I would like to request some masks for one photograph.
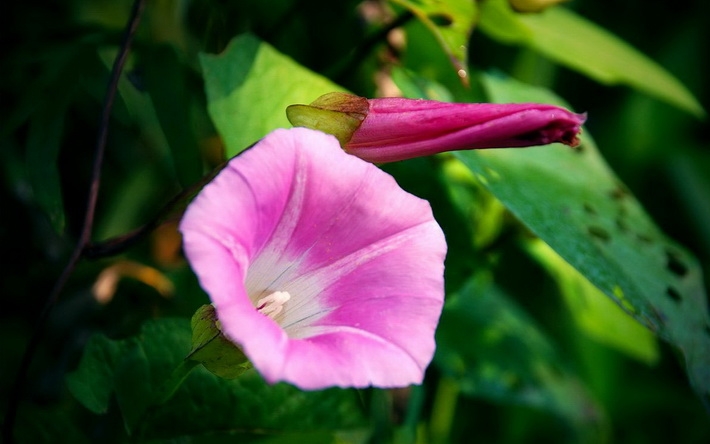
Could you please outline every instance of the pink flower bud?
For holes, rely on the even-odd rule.
[[[563,108],[551,105],[530,103],[508,104],[468,103],[452,103],[415,99],[394,98],[364,99],[344,93],[329,93],[309,105],[293,105],[286,110],[289,120],[296,126],[305,126],[334,134],[347,152],[368,161],[378,163],[390,162],[455,150],[491,148],[524,147],[558,142],[571,146],[579,145],[578,135],[587,115],[573,113]],[[354,112],[352,103],[368,103]]]

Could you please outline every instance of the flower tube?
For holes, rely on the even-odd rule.
[[[269,384],[284,380],[305,390],[332,387],[396,387],[420,383],[435,350],[434,333],[443,305],[443,263],[446,252],[445,240],[427,202],[401,190],[392,177],[372,165],[342,151],[333,137],[318,131],[299,128],[275,131],[231,161],[192,201],[180,224],[186,256],[214,305],[222,332],[241,349]]]
[[[455,150],[492,148],[525,147],[559,142],[571,146],[579,145],[578,136],[586,116],[552,105],[529,103],[497,104],[483,103],[451,103],[417,99],[395,98],[367,99],[344,93],[332,93],[322,96],[310,105],[292,105],[287,110],[287,115],[294,126],[303,126],[325,131],[335,135],[347,152],[370,162],[381,163],[390,162]]]

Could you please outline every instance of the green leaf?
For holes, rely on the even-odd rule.
[[[48,110],[39,110],[31,118],[27,142],[26,159],[28,175],[36,201],[47,215],[55,230],[59,233],[64,232],[65,218],[59,173],[57,163],[61,143],[64,124],[64,110],[55,113]]]
[[[233,39],[223,53],[217,55],[201,54],[200,59],[203,70],[209,113],[219,133],[224,139],[227,155],[231,158],[276,128],[290,126],[284,111],[288,105],[309,103],[325,93],[345,90],[327,79],[310,71],[252,35],[246,34]]]
[[[97,217],[94,231],[96,239],[105,239],[123,234],[133,229],[144,221],[147,214],[152,214],[156,207],[163,205],[150,190],[160,189],[169,178],[157,174],[156,170],[149,165],[143,164],[136,164],[130,175],[113,189],[106,190],[107,197],[102,211]]]
[[[366,444],[371,442],[369,430],[359,430],[333,431],[323,430],[303,432],[304,431],[280,432],[263,431],[257,434],[234,430],[230,431],[210,432],[209,434],[192,436],[187,439],[181,439],[177,442],[189,444],[223,444],[228,443],[251,444],[255,443],[262,444],[296,444],[300,443],[317,444]],[[165,439],[148,440],[147,444],[165,444]]]
[[[529,47],[539,52],[563,65],[576,70],[604,84],[626,84],[702,118],[706,114],[702,106],[685,86],[656,62],[638,51],[628,44],[602,28],[567,9],[560,7],[552,7],[539,14],[518,14],[513,11],[506,0],[489,0],[481,3],[481,30],[493,38],[506,43],[513,43]]]
[[[107,412],[111,396],[114,390],[114,373],[117,365],[128,346],[127,342],[112,341],[102,335],[96,335],[91,338],[87,344],[77,370],[67,375],[66,382],[69,390],[78,401],[91,411],[98,414]]]
[[[449,0],[445,1],[435,0],[389,0],[393,3],[397,4],[407,9],[421,21],[434,36],[448,56],[454,67],[460,73],[461,79],[466,79],[468,67],[467,59],[468,41],[477,18],[476,11],[476,2],[465,0]]]
[[[160,437],[201,434],[207,431],[238,430],[254,434],[278,435],[285,432],[311,432],[325,430],[331,431],[361,428],[365,423],[357,394],[354,390],[331,389],[322,391],[303,392],[287,384],[267,385],[255,371],[250,371],[235,379],[227,380],[215,376],[199,366],[186,381],[183,388],[166,404],[156,411],[146,435]],[[176,430],[175,423],[183,422]]]
[[[458,382],[463,394],[482,397],[502,403],[523,405],[548,411],[565,419],[580,432],[599,425],[603,418],[597,405],[589,396],[579,379],[567,369],[549,341],[533,322],[520,308],[492,283],[490,277],[483,273],[479,273],[460,290],[449,298],[445,306],[437,333],[437,347],[435,361],[445,374]]]
[[[710,326],[701,271],[695,259],[681,247],[664,236],[638,202],[614,175],[599,154],[591,138],[583,134],[581,149],[574,150],[558,145],[521,149],[486,150],[457,152],[457,156],[515,216],[593,284],[649,329],[682,351],[691,384],[706,404],[710,399]],[[508,79],[484,76],[482,80],[493,102],[543,102],[559,104],[559,100],[548,91],[526,86]]]
[[[507,214],[505,207],[484,187],[476,179],[470,170],[454,157],[447,157],[442,164],[443,176],[451,199],[467,218],[467,226],[471,227],[473,248],[480,249],[486,247],[498,239],[506,225],[505,221]]]
[[[129,433],[140,437],[165,439],[231,431],[260,436],[271,435],[278,436],[287,432],[307,432],[347,430],[360,428],[365,424],[356,391],[333,389],[321,391],[303,392],[287,384],[267,385],[255,371],[248,371],[232,381],[219,378],[200,366],[193,370],[169,401],[161,404],[155,401],[164,393],[164,383],[168,381],[190,351],[191,337],[190,322],[185,319],[161,319],[147,322],[138,336],[116,341],[98,335],[89,343],[77,370],[68,376],[67,382],[70,390],[77,399],[95,413],[106,413],[111,396],[114,392]]]
[[[658,344],[652,332],[644,327],[630,316],[575,269],[567,263],[546,244],[538,239],[527,242],[527,249],[550,273],[557,282],[563,297],[578,327],[589,336],[628,355],[645,363],[652,364],[656,363],[659,358]]]

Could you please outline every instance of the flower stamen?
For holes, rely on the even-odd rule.
[[[291,299],[291,295],[286,291],[276,291],[265,297],[258,300],[256,306],[257,311],[273,319],[283,310],[283,305]]]

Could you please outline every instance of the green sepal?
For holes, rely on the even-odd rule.
[[[304,127],[321,131],[335,136],[343,147],[351,139],[354,133],[361,125],[369,110],[369,105],[366,98],[346,93],[334,92],[321,96],[309,105],[290,105],[286,110],[287,117],[291,124],[297,127]]]
[[[196,311],[191,320],[192,336],[192,349],[186,358],[199,362],[208,370],[217,376],[227,379],[233,379],[239,376],[251,368],[251,364],[240,348],[224,336],[218,325],[218,319],[213,305],[208,304],[202,306]]]

